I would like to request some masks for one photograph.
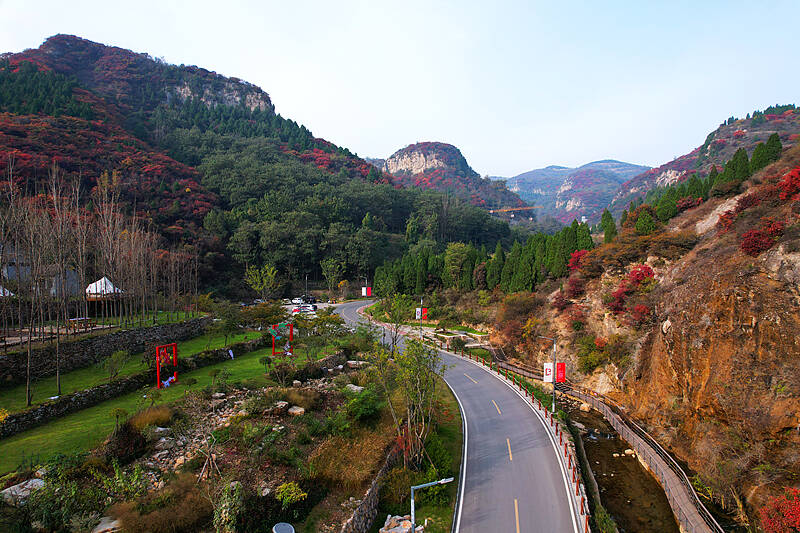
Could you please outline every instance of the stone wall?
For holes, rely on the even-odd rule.
[[[134,354],[156,345],[187,340],[201,335],[209,322],[209,318],[199,318],[183,322],[135,329],[116,331],[79,340],[60,343],[60,368],[62,373],[92,365],[118,350],[126,350]],[[23,350],[0,356],[0,386],[11,386],[26,382],[25,371],[27,363],[27,352]],[[31,374],[39,378],[56,374],[56,345],[52,344],[32,351]]]
[[[108,400],[134,391],[141,388],[154,386],[155,380],[155,370],[149,370],[69,394],[17,413],[11,414],[0,426],[0,438],[5,438],[45,423],[51,420],[98,404]],[[263,337],[234,344],[228,348],[204,351],[192,356],[179,359],[178,369],[179,379],[181,373],[231,359],[228,349],[233,351],[234,356],[239,356],[265,346],[267,342]]]
[[[396,464],[400,455],[395,447],[391,449],[382,467],[376,475],[358,507],[354,510],[353,514],[343,525],[341,529],[341,533],[367,533],[371,528],[376,517],[379,500],[380,490],[386,475]]]

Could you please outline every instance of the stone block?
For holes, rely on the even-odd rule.
[[[304,414],[305,413],[305,409],[301,407],[297,406],[293,406],[288,409],[288,414],[292,416],[299,416]]]

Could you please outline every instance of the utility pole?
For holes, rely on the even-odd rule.
[[[420,341],[421,343],[423,339],[421,322],[422,318],[423,308],[423,299],[422,295],[420,299],[419,328]]]
[[[304,294],[306,297],[309,296],[308,291],[308,275],[306,272],[305,277],[305,292]]]
[[[415,519],[415,502],[414,491],[420,489],[425,488],[436,485],[443,485],[450,482],[454,481],[454,477],[443,479],[415,486],[411,486],[411,531],[414,532],[416,528]]]
[[[553,387],[552,400],[552,411],[554,415],[556,411],[556,363],[556,339],[539,335],[539,338],[541,338],[552,341],[553,345],[553,349],[552,352],[553,356],[552,369],[552,383]]]

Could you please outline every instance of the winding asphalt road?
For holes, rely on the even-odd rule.
[[[556,447],[538,414],[529,406],[515,390],[480,366],[441,351],[447,367],[444,378],[457,397],[465,422],[465,460],[462,465],[454,531],[458,533],[540,533],[580,532],[568,495],[569,488],[557,457]],[[356,310],[368,302],[361,301],[338,305],[337,311],[348,324],[356,325],[361,319]]]

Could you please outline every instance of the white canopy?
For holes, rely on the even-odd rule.
[[[12,297],[15,295],[10,291],[1,286],[0,287],[0,297]]]
[[[117,294],[122,294],[122,290],[114,286],[108,278],[104,276],[99,280],[89,285],[86,289],[86,294],[91,297],[106,296]]]

